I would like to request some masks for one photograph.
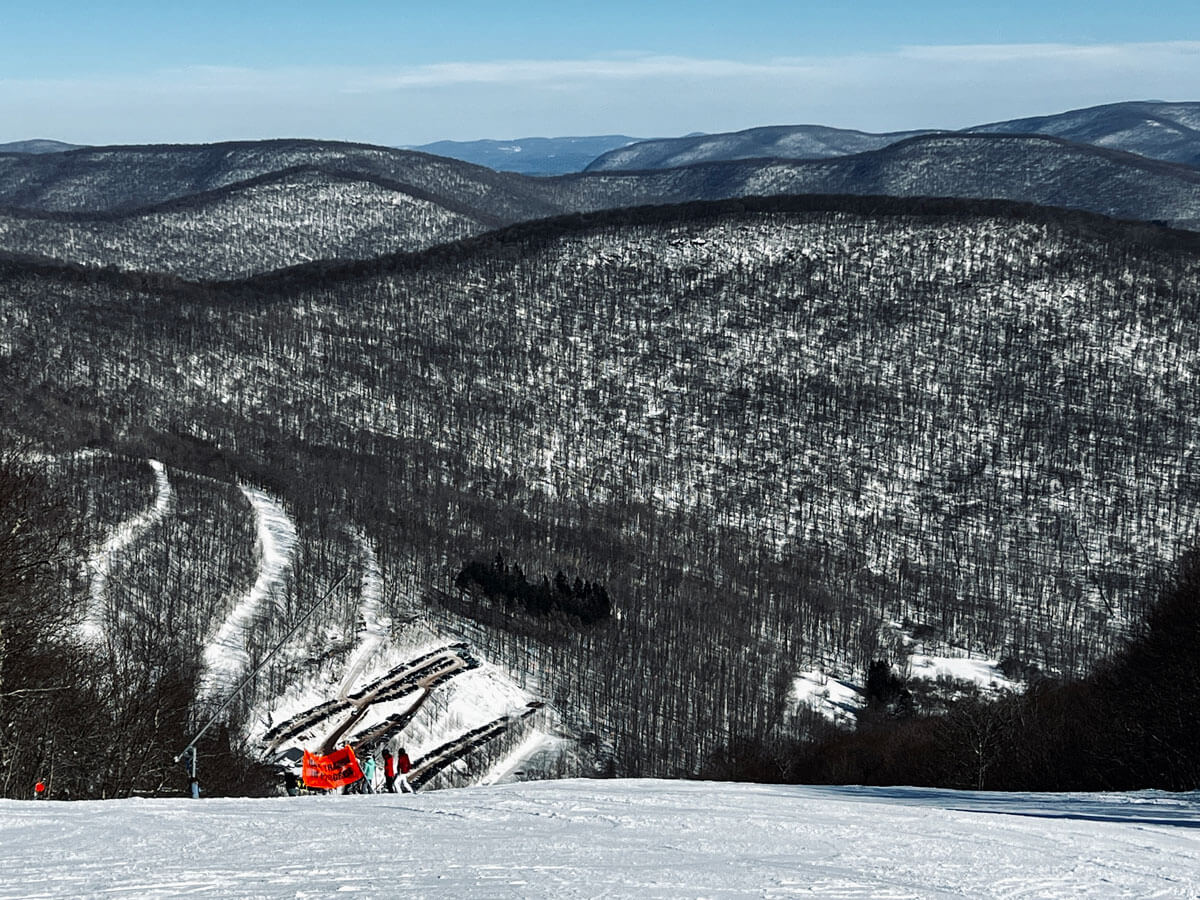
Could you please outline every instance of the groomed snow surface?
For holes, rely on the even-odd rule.
[[[321,796],[259,800],[0,801],[0,898],[81,897],[285,897],[610,898],[840,897],[845,898],[1200,897],[1200,794],[1008,795],[907,789],[815,788],[630,780],[539,782],[405,795]]]

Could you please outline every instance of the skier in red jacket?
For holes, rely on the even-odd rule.
[[[392,793],[396,793],[395,782],[397,774],[396,761],[389,748],[384,748],[382,752],[384,763],[385,785],[385,790]]]
[[[407,780],[407,775],[411,768],[411,761],[404,748],[400,749],[398,756],[393,756],[389,748],[383,749],[385,781],[385,789],[389,792],[396,793],[396,781],[398,776],[402,792],[415,792]]]
[[[410,759],[404,748],[400,748],[396,761],[399,769],[399,783],[402,792],[412,793],[416,791],[409,783],[407,776],[412,767]]]

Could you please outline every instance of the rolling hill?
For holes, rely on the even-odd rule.
[[[703,163],[669,169],[634,172],[595,172],[556,181],[560,205],[589,209],[639,204],[778,194],[840,194],[1003,199],[1096,212],[1122,218],[1152,220],[1190,228],[1200,224],[1200,171],[1187,166],[1151,160],[1127,153],[1071,143],[1057,138],[995,135],[937,134],[911,138],[868,153],[817,160],[749,160]]]
[[[39,154],[46,153],[56,153],[79,148],[79,146],[55,140],[45,139],[33,139],[4,143],[0,143],[0,154],[9,153]]]
[[[53,212],[0,209],[0,245],[12,252],[49,256],[73,264],[168,272],[190,279],[219,279],[239,277],[322,259],[361,259],[432,246],[502,225],[505,221],[445,197],[382,178],[303,165],[135,210],[108,212]]]
[[[0,205],[46,211],[104,212],[127,211],[221,188],[297,167],[312,167],[397,182],[412,189],[449,195],[455,202],[510,222],[555,213],[528,191],[525,179],[442,157],[369,145],[301,140],[276,140],[198,145],[164,145],[88,148],[55,154],[13,154],[0,156]]]

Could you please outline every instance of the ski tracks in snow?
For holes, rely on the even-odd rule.
[[[165,517],[172,510],[174,495],[164,464],[157,460],[148,460],[156,480],[156,497],[151,507],[119,524],[113,529],[102,545],[95,549],[86,562],[85,567],[89,582],[89,601],[87,611],[79,631],[86,640],[99,641],[106,632],[106,590],[108,579],[117,555]]]
[[[361,584],[361,597],[358,617],[362,622],[362,639],[348,667],[338,693],[338,699],[346,700],[354,682],[375,653],[387,641],[390,631],[391,620],[382,616],[382,576],[374,550],[364,534],[359,533],[357,540],[364,557],[364,571]]]
[[[203,698],[214,699],[234,687],[250,661],[246,640],[246,631],[262,613],[267,602],[279,604],[285,575],[292,562],[298,539],[296,527],[278,499],[263,491],[242,485],[241,490],[252,506],[256,519],[260,561],[259,572],[255,583],[245,597],[239,601],[203,652],[206,670],[200,692]]]

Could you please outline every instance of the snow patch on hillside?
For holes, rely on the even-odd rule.
[[[1019,691],[1023,689],[1023,685],[1007,678],[999,668],[999,660],[989,659],[940,656],[921,654],[913,654],[908,661],[911,677],[932,680],[947,679],[975,684],[981,689],[987,691],[998,691],[1002,690]]]
[[[792,702],[797,706],[805,705],[834,721],[843,724],[852,724],[864,701],[861,689],[844,680],[832,677],[819,670],[812,670],[796,676],[792,688]]]
[[[533,730],[523,741],[508,754],[496,762],[490,770],[478,781],[478,785],[488,785],[504,783],[511,781],[519,781],[520,767],[538,755],[559,753],[567,742],[563,738],[538,730]]]

